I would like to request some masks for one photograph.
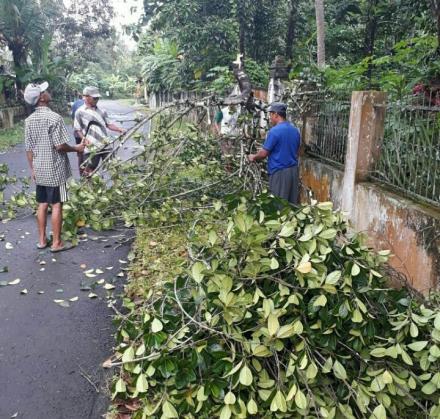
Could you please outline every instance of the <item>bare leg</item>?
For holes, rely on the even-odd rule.
[[[47,242],[46,230],[47,220],[47,216],[48,204],[46,203],[39,203],[37,211],[37,223],[38,227],[39,245],[42,247],[46,246]]]
[[[51,218],[52,222],[53,238],[52,249],[56,249],[62,247],[63,244],[61,240],[62,218],[62,203],[52,204],[52,216]]]

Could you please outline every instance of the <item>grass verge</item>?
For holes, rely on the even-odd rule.
[[[0,151],[4,151],[13,146],[23,142],[24,140],[24,121],[17,123],[13,128],[5,129],[0,129]]]

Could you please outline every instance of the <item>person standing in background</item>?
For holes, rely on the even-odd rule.
[[[250,162],[254,162],[268,158],[269,190],[276,196],[283,198],[293,204],[298,204],[299,200],[299,178],[298,155],[300,144],[300,134],[299,129],[286,120],[287,114],[287,105],[279,102],[273,102],[268,109],[270,122],[273,127],[269,131],[262,148],[255,154],[250,154],[248,158]]]

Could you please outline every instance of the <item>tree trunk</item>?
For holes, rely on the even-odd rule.
[[[26,50],[24,45],[17,43],[9,44],[8,46],[12,53],[14,65],[14,69],[16,74],[16,82],[17,90],[21,90],[24,87],[21,78],[23,74],[24,67],[26,66],[27,60]]]
[[[372,57],[374,52],[374,48],[377,28],[377,23],[376,7],[379,0],[369,0],[369,4],[367,14],[366,30],[365,32],[364,49],[365,57]],[[372,63],[370,61],[367,71],[368,87],[371,88],[371,82],[373,67]]]
[[[325,65],[325,30],[324,7],[324,0],[315,0],[316,23],[317,29],[317,62],[318,68],[322,69]]]
[[[242,54],[244,61],[246,49],[245,41],[246,37],[246,27],[245,29],[246,21],[246,1],[244,0],[238,0],[237,5],[237,19],[239,26],[239,50],[240,54]]]
[[[432,11],[434,17],[436,21],[437,35],[437,52],[440,56],[440,0],[430,0],[430,4]]]
[[[288,26],[286,40],[286,46],[285,55],[287,61],[291,61],[293,57],[293,46],[295,38],[295,34],[297,14],[297,0],[291,0],[289,18],[288,22]]]

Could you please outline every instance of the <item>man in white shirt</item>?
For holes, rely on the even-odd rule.
[[[106,158],[109,155],[110,151],[106,146],[108,135],[107,129],[123,134],[125,130],[110,122],[106,111],[98,107],[97,105],[101,95],[97,87],[89,86],[84,88],[83,93],[84,105],[79,108],[75,114],[74,126],[75,134],[86,144],[85,155],[85,161],[84,175],[90,175],[97,168],[101,160]]]

